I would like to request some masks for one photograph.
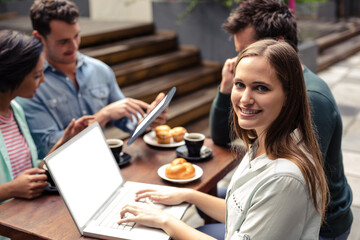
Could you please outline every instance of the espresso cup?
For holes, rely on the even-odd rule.
[[[115,158],[118,163],[120,159],[120,154],[122,151],[123,145],[123,141],[119,139],[107,139],[106,141]]]
[[[52,187],[56,187],[54,182],[45,164],[44,164],[42,168],[45,170],[45,174],[47,177],[47,181],[51,188]]]
[[[205,139],[205,135],[200,133],[189,133],[184,136],[185,144],[187,148],[189,157],[200,157],[201,149],[203,145]]]

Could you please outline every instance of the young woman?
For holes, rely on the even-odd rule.
[[[39,196],[47,185],[47,178],[42,169],[38,168],[40,161],[22,109],[13,99],[17,97],[32,98],[40,84],[44,82],[43,69],[42,45],[39,40],[15,31],[7,30],[2,30],[0,33],[0,203],[11,198],[17,197],[31,199]],[[73,120],[66,129],[62,137],[53,148],[53,150],[58,147],[87,126],[89,120],[93,119],[92,115],[77,120]]]
[[[137,199],[148,197],[155,202],[172,205],[184,202],[195,204],[199,209],[215,219],[226,224],[225,239],[318,239],[319,231],[324,215],[328,190],[322,166],[320,151],[313,131],[301,66],[297,54],[291,46],[284,42],[272,40],[264,40],[252,44],[240,54],[238,58],[231,97],[233,108],[234,127],[237,134],[245,142],[248,151],[234,174],[228,189],[226,200],[189,189],[177,189],[171,192],[161,192],[150,190],[145,190],[138,193]],[[211,237],[188,226],[180,220],[150,206],[125,206],[121,212],[121,219],[118,223],[129,222],[135,222],[153,227],[161,228],[174,239],[210,239]],[[133,216],[124,218],[126,212],[130,212]]]

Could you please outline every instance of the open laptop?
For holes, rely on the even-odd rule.
[[[120,209],[126,204],[148,204],[146,203],[134,203],[135,192],[141,189],[148,188],[154,188],[156,189],[167,188],[166,186],[132,182],[125,182],[116,161],[106,143],[101,127],[95,122],[44,159],[47,167],[77,227],[82,235],[107,239],[169,239],[169,236],[163,231],[159,229],[145,227],[137,224],[118,225],[117,222],[120,218]],[[188,206],[187,203],[175,206],[167,206],[156,204],[164,210],[181,219]]]

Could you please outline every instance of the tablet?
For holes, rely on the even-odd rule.
[[[127,145],[129,145],[137,139],[149,126],[165,109],[168,106],[176,91],[176,87],[172,87],[171,89],[165,96],[155,107],[137,126],[133,132],[131,137],[130,138],[127,143]]]

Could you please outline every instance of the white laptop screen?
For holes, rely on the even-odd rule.
[[[100,127],[96,122],[82,132],[45,159],[46,164],[74,219],[78,227],[82,229],[86,223],[96,211],[111,195],[123,182],[122,176],[114,158],[106,143],[104,136]]]

